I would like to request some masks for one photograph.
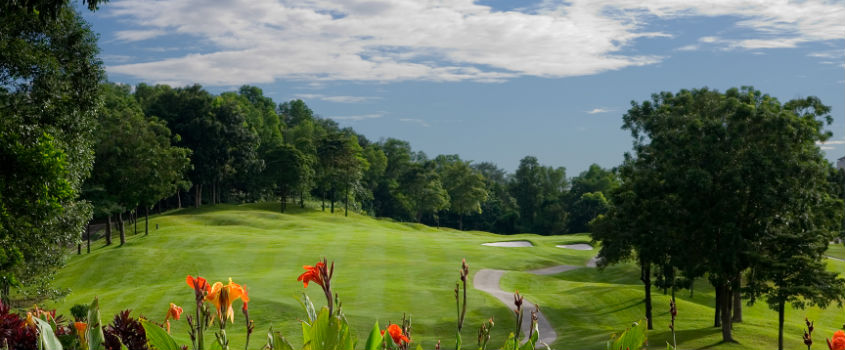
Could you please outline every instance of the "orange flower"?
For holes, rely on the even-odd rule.
[[[410,343],[410,339],[403,334],[401,327],[395,324],[391,324],[387,329],[388,334],[389,333],[395,344],[400,345],[400,341],[405,341],[403,342]],[[385,331],[383,329],[381,332],[382,336],[384,336]]]
[[[312,281],[324,287],[324,284],[320,274],[320,269],[325,270],[325,263],[321,262],[317,262],[316,266],[304,265],[303,267],[306,271],[299,276],[297,280],[303,282],[307,289],[308,283]]]
[[[183,311],[183,309],[175,304],[170,302],[170,306],[167,312],[165,320],[173,319],[175,320],[179,320],[180,316]]]
[[[231,277],[228,284],[224,286],[221,282],[216,282],[212,287],[205,300],[213,303],[217,310],[218,319],[223,321],[224,317],[229,319],[232,322],[234,322],[234,311],[232,307],[232,302],[240,298],[247,303],[249,300],[248,296],[244,293],[243,287],[235,283],[233,283]]]
[[[242,287],[243,293],[242,297],[243,303],[242,309],[243,313],[248,311],[248,304],[249,300],[248,293],[247,285],[245,283]]]
[[[845,350],[845,331],[839,330],[834,333],[832,340],[827,338],[827,343],[830,350]]]
[[[33,327],[33,328],[36,327],[36,324],[34,320],[32,312],[27,312],[26,322],[25,320],[24,326]]]
[[[201,277],[197,276],[196,279],[189,274],[186,278],[186,283],[198,293],[204,292],[208,293],[210,291],[210,287],[205,279]]]
[[[74,322],[74,327],[78,335],[79,334],[84,334],[87,328],[87,324],[84,322]]]

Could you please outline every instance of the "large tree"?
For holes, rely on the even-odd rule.
[[[463,230],[463,217],[467,215],[476,214],[480,214],[482,211],[481,203],[487,199],[488,193],[484,177],[476,170],[471,167],[469,162],[463,161],[456,155],[452,156],[438,156],[435,160],[438,165],[438,171],[450,199],[449,211],[458,215],[458,226],[459,230]]]
[[[635,196],[651,201],[664,201],[668,210],[649,225],[668,228],[657,231],[670,246],[670,257],[686,257],[670,260],[670,266],[685,271],[704,271],[708,274],[719,295],[731,297],[740,285],[742,273],[752,267],[767,268],[754,253],[762,251],[775,240],[768,239],[779,226],[771,224],[779,219],[800,215],[812,217],[838,203],[833,200],[803,200],[801,206],[785,205],[796,198],[820,199],[829,196],[828,189],[813,184],[824,180],[825,172],[816,170],[823,158],[815,143],[826,140],[831,134],[824,131],[824,125],[832,121],[827,108],[816,98],[811,97],[782,104],[776,99],[751,88],[729,89],[724,93],[707,89],[683,90],[676,94],[666,92],[654,95],[650,101],[634,103],[624,117],[624,128],[631,131],[634,141],[635,162],[650,171],[651,181],[656,181],[660,190],[651,193],[634,189]],[[732,341],[731,302],[720,302],[723,341]],[[830,231],[830,227],[819,226],[814,229],[820,233]],[[759,271],[748,278],[762,278],[767,274]],[[815,260],[817,256],[805,255],[806,259]]]

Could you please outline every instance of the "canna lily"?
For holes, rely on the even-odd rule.
[[[170,302],[170,306],[167,312],[165,319],[165,320],[166,329],[169,335],[170,331],[170,324],[169,319],[180,320],[180,316],[183,311],[183,309],[175,304]]]
[[[186,278],[186,282],[190,287],[194,289],[196,293],[200,293],[204,292],[207,293],[210,291],[210,287],[207,282],[204,278],[198,276],[195,278],[189,274]]]
[[[243,303],[242,310],[245,314],[248,310],[248,304],[249,300],[248,293],[247,285],[245,283],[242,287],[243,294],[242,297]]]
[[[243,287],[233,282],[230,277],[228,284],[224,286],[221,282],[216,282],[211,288],[210,292],[206,295],[205,300],[213,303],[217,310],[218,319],[222,322],[227,317],[231,322],[234,322],[234,311],[232,307],[232,302],[239,298],[246,302],[250,301],[248,297],[244,292]]]
[[[36,324],[34,320],[32,312],[27,312],[26,320],[24,324],[24,326],[33,327],[33,328],[36,327]]]
[[[183,309],[175,304],[170,302],[170,306],[167,312],[165,320],[166,319],[167,320],[171,319],[178,320],[180,319],[180,316],[183,311]]]
[[[393,340],[394,344],[401,345],[401,341],[407,343],[411,342],[409,338],[403,334],[401,327],[395,324],[391,324],[387,329],[387,331]],[[382,330],[380,335],[384,336],[385,331]]]
[[[74,322],[73,326],[76,332],[77,337],[83,349],[89,348],[87,346],[86,334],[87,326],[85,322]]]
[[[316,266],[304,265],[303,267],[306,271],[299,276],[297,280],[304,283],[304,287],[308,288],[308,283],[312,281],[320,285],[320,286],[324,286],[324,282],[321,276],[320,270],[325,270],[326,263],[322,262],[317,262]]]
[[[832,340],[827,338],[827,343],[830,350],[845,350],[845,331],[839,330],[834,333]]]

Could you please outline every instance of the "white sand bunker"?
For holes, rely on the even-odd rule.
[[[584,251],[593,250],[593,247],[588,244],[584,244],[583,243],[579,244],[561,245],[556,245],[556,247],[561,248],[577,250],[582,250]]]
[[[506,242],[501,242],[483,243],[482,245],[486,246],[503,247],[533,247],[532,243],[528,241],[508,241]]]

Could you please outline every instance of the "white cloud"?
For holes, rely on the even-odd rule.
[[[845,29],[845,7],[820,0],[807,0],[800,3],[781,1],[774,3],[756,0],[656,0],[643,3],[639,0],[549,0],[534,8],[500,12],[470,0],[392,0],[239,0],[210,2],[198,0],[151,1],[143,0],[115,0],[106,7],[107,14],[131,25],[133,29],[114,32],[117,40],[140,41],[171,34],[194,38],[190,45],[200,43],[205,52],[168,57],[156,61],[108,66],[108,71],[154,81],[198,82],[207,85],[231,85],[265,83],[280,80],[328,81],[332,80],[389,82],[406,80],[499,82],[520,76],[563,77],[586,75],[661,62],[662,57],[648,54],[624,54],[623,50],[634,45],[638,39],[673,36],[673,33],[644,31],[647,21],[698,16],[732,16],[748,38],[736,39],[703,37],[701,43],[729,48],[757,49],[794,46],[807,41],[840,40]]]
[[[682,46],[675,49],[677,51],[696,51],[700,49],[700,46],[695,44],[691,44],[683,46]]]
[[[328,118],[335,120],[350,121],[358,121],[370,119],[375,119],[382,118],[384,114],[376,113],[374,114],[353,115],[347,116],[332,116]]]
[[[131,42],[136,41],[140,41],[149,39],[164,35],[167,32],[162,29],[152,29],[148,30],[124,30],[115,32],[115,36],[117,40]]]
[[[430,127],[430,124],[429,124],[425,121],[421,119],[411,118],[400,118],[399,120],[402,122],[410,123],[414,123],[426,128]]]
[[[611,109],[602,107],[598,107],[586,112],[586,113],[591,114],[596,114],[603,113],[612,112],[615,110]]]
[[[297,94],[296,97],[303,99],[310,99],[319,100],[338,103],[361,103],[370,101],[380,99],[380,97],[367,96],[329,96],[321,94]]]
[[[815,145],[819,145],[822,150],[832,150],[836,148],[841,147],[845,144],[845,137],[838,139],[831,139],[827,141],[823,142],[817,141]]]

